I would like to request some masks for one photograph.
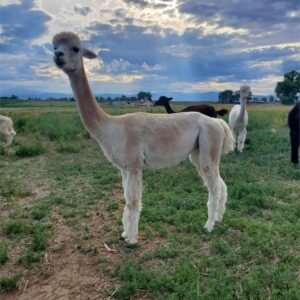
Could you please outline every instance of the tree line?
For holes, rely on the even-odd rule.
[[[294,70],[285,74],[284,75],[284,80],[277,83],[276,85],[275,92],[277,96],[282,104],[293,104],[297,99],[298,101],[297,95],[300,91],[300,73]],[[219,93],[219,97],[218,98],[220,103],[231,103],[239,101],[239,95],[234,95],[234,92],[231,90],[226,90]],[[275,100],[273,96],[270,96],[269,99],[264,97],[260,100],[265,102],[268,100],[272,102]]]
[[[125,96],[125,95],[113,97],[107,96],[109,97],[97,96],[96,95],[96,100],[99,102],[106,102],[119,101],[132,102],[139,101],[144,99],[150,100],[148,101],[152,102],[152,94],[149,92],[140,91],[136,96]],[[0,97],[0,99],[5,100],[17,100],[40,101],[41,99],[42,98],[34,97],[28,97],[27,99],[21,98],[20,98],[16,95],[12,95],[10,96],[4,96]],[[51,97],[44,100],[59,101],[75,101],[74,97],[66,97],[54,98]]]

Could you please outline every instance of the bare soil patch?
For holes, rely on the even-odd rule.
[[[54,231],[53,236],[45,253],[43,262],[24,272],[17,291],[4,295],[3,300],[45,300],[70,299],[74,300],[91,299],[114,299],[113,295],[118,288],[119,282],[111,275],[117,265],[127,256],[131,257],[136,256],[137,257],[144,253],[152,250],[164,242],[160,237],[153,237],[149,240],[145,240],[143,232],[139,233],[139,248],[131,249],[126,248],[125,242],[117,245],[108,245],[105,241],[109,238],[114,238],[118,237],[120,233],[116,230],[106,231],[105,227],[117,228],[117,219],[122,217],[123,205],[119,205],[119,209],[113,213],[108,212],[105,205],[102,201],[87,218],[81,220],[80,226],[72,227],[64,224],[65,220],[59,215],[57,207],[52,210],[52,215]],[[96,249],[96,253],[83,253],[78,249],[78,245],[82,239],[83,234],[78,228],[86,227],[91,235],[85,243],[90,249]],[[110,199],[117,201],[124,201],[122,195],[122,190],[118,187],[111,192]],[[142,294],[140,298],[136,294],[133,299],[149,299],[150,297]]]

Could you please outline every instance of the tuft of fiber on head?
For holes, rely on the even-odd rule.
[[[53,45],[56,45],[60,43],[73,43],[80,44],[80,41],[79,36],[72,32],[62,32],[58,34],[56,34],[53,38]]]
[[[250,86],[246,85],[242,85],[240,88],[240,92],[250,92],[251,90]]]

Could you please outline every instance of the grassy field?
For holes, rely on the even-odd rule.
[[[300,299],[300,169],[291,165],[287,119],[287,113],[291,108],[278,105],[253,105],[248,107],[249,113],[248,142],[242,154],[232,153],[222,158],[221,173],[228,187],[228,204],[223,222],[217,225],[212,233],[208,233],[203,229],[207,216],[207,191],[193,167],[188,160],[173,168],[158,171],[146,170],[144,176],[143,210],[141,215],[139,244],[135,247],[127,247],[119,238],[122,231],[121,217],[124,203],[123,199],[120,174],[105,158],[94,140],[89,139],[82,125],[73,103],[37,103],[1,105],[0,114],[9,115],[13,120],[17,135],[12,147],[8,149],[0,148],[0,299],[58,299],[63,296],[67,299],[292,299]],[[105,110],[113,115],[138,110],[133,108],[119,109],[107,106]],[[164,112],[159,107],[151,112]],[[180,105],[173,105],[176,110],[180,109]]]

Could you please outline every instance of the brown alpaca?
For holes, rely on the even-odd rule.
[[[206,115],[210,117],[217,118],[218,115],[223,116],[227,114],[229,110],[225,109],[222,109],[218,111],[212,106],[210,105],[204,104],[200,104],[202,105],[195,105],[186,107],[182,110],[179,112],[198,112]],[[176,113],[171,107],[169,103],[173,98],[164,96],[161,96],[155,103],[154,105],[160,106],[164,106],[168,114]]]

